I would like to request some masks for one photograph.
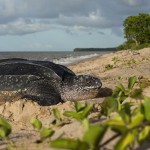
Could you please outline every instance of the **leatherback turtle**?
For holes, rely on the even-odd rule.
[[[93,98],[95,98],[99,92],[100,88],[101,88],[102,84],[99,78],[88,75],[77,75],[72,71],[66,67],[49,61],[45,61],[31,60],[19,58],[12,58],[8,59],[4,59],[0,60],[0,91],[1,93],[10,92],[14,92],[18,94],[23,98],[27,98],[37,102],[40,105],[46,106],[56,104],[60,102],[66,101],[68,100],[72,101],[83,100]]]

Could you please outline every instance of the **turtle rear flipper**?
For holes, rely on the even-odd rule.
[[[30,99],[36,102],[40,105],[45,106],[53,105],[58,103],[61,102],[61,98],[59,93],[56,89],[56,87],[54,87],[50,84],[49,84],[47,80],[41,80],[37,81],[34,81],[29,84],[23,92],[23,97],[21,98],[25,98]]]

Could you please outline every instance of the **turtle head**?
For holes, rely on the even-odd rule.
[[[62,100],[67,101],[67,100],[74,101],[89,99],[95,98],[97,96],[102,85],[102,84],[99,78],[87,75],[81,75],[77,76],[74,76],[66,78],[63,82],[61,88],[61,93],[60,93]]]

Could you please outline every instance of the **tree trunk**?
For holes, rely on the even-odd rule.
[[[135,39],[137,38],[132,38],[132,39],[135,43],[137,47],[139,44],[137,40]]]

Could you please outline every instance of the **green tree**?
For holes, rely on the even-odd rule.
[[[127,41],[131,41],[131,40],[135,42],[136,46],[137,46],[144,43],[150,43],[150,15],[148,14],[141,13],[137,16],[130,16],[125,19],[123,23],[124,29],[125,38],[127,38]]]

